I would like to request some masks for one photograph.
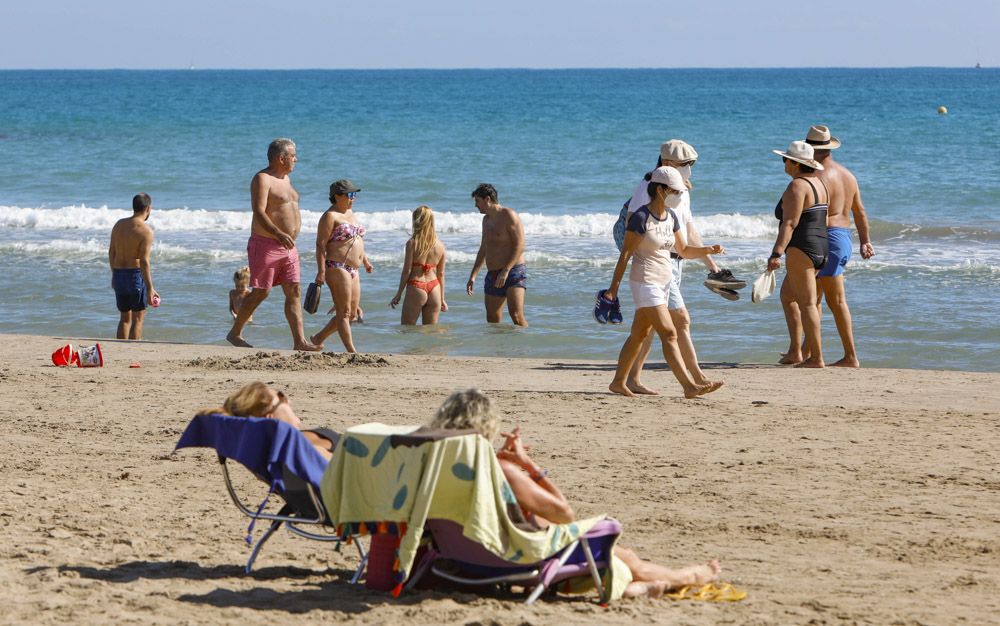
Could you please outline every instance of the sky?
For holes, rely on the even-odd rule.
[[[281,2],[254,0],[31,0],[0,0],[0,69],[173,69],[186,67],[232,69],[521,68],[680,67],[853,67],[972,66],[979,60],[985,68],[1000,66],[1000,0],[840,0],[825,2],[757,0],[491,0],[285,0]]]

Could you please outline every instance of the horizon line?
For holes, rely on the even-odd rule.
[[[480,67],[381,67],[375,68],[353,67],[249,68],[180,66],[174,67],[34,67],[0,68],[0,71],[188,71],[384,71],[578,71],[624,70],[629,71],[668,70],[791,70],[826,69],[874,69],[878,70],[917,69],[996,69],[978,65],[923,65],[901,66],[750,66],[710,66],[664,67],[647,66],[639,67],[610,66],[602,67],[571,66],[559,67],[484,66]]]

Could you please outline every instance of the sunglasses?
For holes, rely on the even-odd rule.
[[[680,162],[679,165],[680,167],[689,166],[694,166],[696,162],[696,160],[689,160],[691,161]]]
[[[284,392],[280,390],[276,391],[276,396],[270,408],[268,409],[267,414],[273,413],[281,404],[288,402],[288,398]]]
[[[344,194],[348,199],[353,200],[354,200],[357,194],[357,192],[347,192],[349,193]]]

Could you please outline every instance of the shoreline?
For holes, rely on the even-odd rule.
[[[9,539],[0,549],[0,597],[11,623],[189,622],[263,624],[289,617],[304,622],[521,623],[723,623],[801,624],[830,621],[864,624],[986,622],[1000,610],[1000,499],[998,495],[1000,374],[956,371],[861,369],[802,370],[758,364],[710,364],[727,385],[708,397],[684,401],[678,384],[660,363],[644,379],[664,395],[631,399],[607,393],[615,361],[369,354],[354,359],[273,349],[2,334],[5,356],[0,366],[0,462],[11,487],[0,494],[0,521]],[[259,379],[285,389],[306,426],[342,428],[365,422],[423,424],[451,390],[477,385],[496,401],[504,430],[520,424],[538,462],[549,470],[580,516],[610,513],[624,525],[622,544],[671,567],[721,557],[724,579],[750,592],[748,599],[736,604],[705,604],[639,599],[599,608],[590,597],[541,602],[528,608],[509,600],[461,592],[416,591],[397,598],[348,584],[355,555],[279,532],[262,552],[253,576],[244,576],[246,521],[227,498],[213,453],[203,450],[170,451],[195,411],[216,405],[242,384]],[[105,352],[104,368],[55,368],[49,354],[64,343],[88,345],[100,341]]]

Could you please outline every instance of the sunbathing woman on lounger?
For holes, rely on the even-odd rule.
[[[243,417],[259,417],[272,418],[284,421],[297,428],[325,459],[329,461],[340,435],[331,429],[323,427],[313,429],[303,430],[301,419],[295,414],[288,396],[281,391],[273,389],[264,383],[258,381],[246,385],[227,397],[222,408],[207,410],[202,413],[215,413]]]
[[[551,523],[563,524],[575,521],[575,515],[567,499],[539,466],[531,460],[520,438],[520,428],[515,428],[511,434],[500,433],[504,440],[503,446],[496,454],[506,478],[522,510],[539,526],[544,527]],[[618,546],[613,554],[626,564],[633,577],[625,592],[625,597],[649,596],[660,597],[665,591],[691,585],[701,585],[717,580],[721,571],[719,560],[713,559],[704,564],[694,565],[680,569],[672,569],[640,559],[632,550]],[[452,393],[438,410],[430,425],[434,428],[463,429],[474,429],[491,441],[498,435],[498,420],[490,399],[477,389]]]

